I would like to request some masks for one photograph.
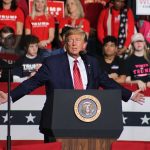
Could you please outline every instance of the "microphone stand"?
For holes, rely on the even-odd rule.
[[[7,105],[7,150],[11,150],[11,133],[10,135],[11,131],[11,120],[10,122],[11,116],[11,100],[10,96],[11,84],[11,70],[13,66],[12,64],[8,64],[8,63],[1,66],[0,64],[0,69],[2,69],[2,71],[5,71],[5,76],[7,72],[8,76],[8,80],[6,81],[7,83],[7,90],[8,94]]]
[[[7,150],[11,150],[11,133],[10,135],[11,131],[11,123],[10,119],[12,118],[10,118],[11,112],[11,100],[10,96],[11,84],[11,67],[12,67],[9,63],[8,70],[8,111],[7,109],[8,113],[8,117],[7,130]]]
[[[7,124],[7,150],[11,150],[11,120],[10,122],[11,116],[11,99],[10,95],[11,87],[11,71],[14,66],[13,62],[12,64],[8,64],[7,62],[7,64],[0,66],[1,69],[8,70],[5,72],[8,72],[7,88],[8,92],[8,101],[7,105],[8,103],[7,108],[8,106],[7,111],[8,115],[7,116],[7,121],[8,119]],[[14,61],[18,59],[19,57],[19,56],[12,54],[6,54],[0,53],[0,58],[3,59]]]

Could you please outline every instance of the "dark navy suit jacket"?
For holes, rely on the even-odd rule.
[[[50,126],[51,122],[50,120],[52,108],[52,102],[54,89],[73,89],[73,84],[70,70],[68,58],[66,53],[62,54],[49,57],[44,61],[42,66],[36,74],[36,75],[20,84],[17,88],[12,91],[11,92],[12,101],[14,102],[23,96],[29,93],[36,88],[40,86],[45,85],[46,93],[46,101],[43,108],[41,116],[40,129],[41,132],[45,134],[46,133],[47,135],[50,131]],[[89,56],[85,56],[87,57],[84,57],[84,61],[87,73],[88,81],[87,89],[97,89],[101,86],[106,89],[121,89],[122,91],[122,98],[124,101],[128,101],[132,93],[128,90],[122,87],[114,81],[107,76],[107,75],[102,72],[101,71],[99,65],[97,61],[94,57]]]

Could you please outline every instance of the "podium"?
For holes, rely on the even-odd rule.
[[[54,93],[53,109],[52,116],[52,121],[51,127],[53,135],[57,138],[57,141],[61,141],[62,143],[63,150],[109,150],[112,142],[116,140],[120,135],[123,129],[122,113],[121,96],[121,90],[104,90],[102,91],[98,90],[94,90],[55,90]],[[91,100],[88,96],[92,96],[98,100],[100,104],[100,113],[98,117],[93,121],[89,121],[93,116],[91,115],[88,119],[88,123],[80,118],[76,114],[75,110],[79,110],[79,113],[81,113],[81,117],[83,116],[82,111],[82,107],[85,107],[84,104],[88,104],[87,108],[91,102],[96,106],[92,107],[93,112],[98,112],[97,102]],[[75,104],[80,100],[79,101],[78,105]]]

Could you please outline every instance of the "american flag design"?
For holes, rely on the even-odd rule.
[[[25,96],[16,102],[15,103],[11,103],[11,136],[12,140],[43,140],[43,136],[39,131],[39,124],[41,111],[45,101],[44,88],[40,88],[42,89],[38,90],[31,94]],[[122,106],[123,114],[122,112],[123,119],[123,123],[124,127],[123,131],[118,139],[118,140],[137,141],[150,141],[150,95],[146,94],[145,101],[146,102],[142,105],[135,103],[130,100],[127,102],[122,102]],[[0,140],[6,140],[7,136],[7,114],[7,104],[5,104],[0,106]],[[2,89],[1,86],[0,89]]]

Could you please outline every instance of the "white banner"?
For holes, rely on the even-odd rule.
[[[44,104],[45,100],[45,96],[43,95],[27,95],[18,101],[12,104],[11,105],[12,110],[11,117],[11,136],[12,140],[43,140],[43,136],[39,131],[38,127],[39,129],[40,112]],[[146,97],[145,103],[142,105],[137,104],[131,101],[127,102],[128,103],[122,102],[123,116],[124,129],[119,139],[118,140],[139,141],[150,141],[150,97]],[[5,104],[0,106],[0,140],[6,140],[7,134],[7,125],[6,127],[7,121],[7,104]]]
[[[121,135],[118,140],[136,141],[150,141],[150,107],[150,97],[145,97],[145,103],[142,105],[140,105],[132,101],[126,102],[122,102],[123,115],[123,119],[124,129]]]
[[[136,15],[150,15],[150,0],[136,0]]]

